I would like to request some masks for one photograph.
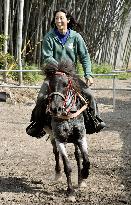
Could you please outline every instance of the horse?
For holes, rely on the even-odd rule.
[[[49,83],[48,105],[46,111],[50,116],[50,120],[53,137],[51,138],[51,142],[53,147],[53,151],[55,158],[55,170],[56,176],[61,176],[61,168],[59,159],[61,155],[64,167],[64,172],[66,176],[67,182],[67,190],[66,192],[69,197],[75,196],[75,191],[72,184],[71,176],[72,170],[70,161],[67,153],[66,144],[69,143],[73,143],[75,150],[74,155],[75,153],[75,158],[77,163],[78,171],[78,186],[81,187],[85,178],[86,180],[89,174],[90,164],[88,153],[88,149],[86,135],[86,130],[84,120],[83,111],[88,107],[88,103],[83,97],[80,92],[79,82],[78,81],[78,77],[75,75],[74,66],[67,62],[65,63],[61,62],[56,66],[48,65],[45,69],[45,73],[48,79]],[[46,129],[46,125],[44,128]]]

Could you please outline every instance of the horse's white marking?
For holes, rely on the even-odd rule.
[[[81,144],[83,148],[83,151],[87,152],[88,148],[87,147],[87,143],[86,136],[84,136],[81,140]]]
[[[64,143],[59,142],[57,139],[55,139],[56,143],[56,145],[60,153],[61,154],[67,157],[68,157],[67,154],[67,153]]]
[[[84,181],[83,181],[79,184],[79,188],[86,188],[87,186],[86,182]]]
[[[68,201],[72,202],[72,203],[76,202],[76,200],[75,196],[72,195],[68,197]]]

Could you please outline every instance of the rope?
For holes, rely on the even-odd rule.
[[[70,78],[68,81],[67,92],[66,90],[66,95],[63,107],[64,107],[67,113],[68,114],[75,104],[76,100],[76,93],[74,89],[73,90],[72,81]]]

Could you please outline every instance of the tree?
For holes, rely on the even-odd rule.
[[[19,0],[18,16],[18,29],[17,44],[17,54],[18,64],[19,70],[23,71],[22,70],[22,63],[21,59],[22,43],[22,34],[23,18],[23,12],[24,4],[24,0]],[[22,82],[22,72],[20,72],[19,81],[20,85]]]
[[[3,15],[3,10],[2,12],[3,8],[3,3],[4,2],[0,1],[0,35],[2,33],[2,29],[3,21],[2,23]]]
[[[41,41],[46,32],[50,29],[50,25],[53,15],[53,11],[59,8],[63,7],[68,9],[81,25],[83,29],[81,33],[86,42],[92,60],[98,63],[108,62],[109,63],[116,67],[118,57],[120,49],[122,49],[122,54],[121,58],[124,65],[128,66],[130,57],[130,30],[129,28],[127,32],[129,32],[126,36],[126,40],[122,44],[122,40],[125,33],[126,27],[126,23],[130,16],[131,0],[78,0],[24,0],[13,0],[10,1],[9,20],[9,51],[17,60],[18,54],[18,50],[22,49],[22,57],[25,62],[32,63],[38,63],[40,66],[41,60]],[[0,14],[0,29],[2,33],[4,33],[3,26],[3,4],[0,0],[0,11],[2,11]],[[19,66],[21,61],[20,58],[20,51],[19,54]],[[20,40],[16,41],[18,35]],[[129,27],[130,27],[131,20],[130,20]],[[19,36],[18,33],[18,29],[19,31]],[[16,48],[16,44],[18,45]]]
[[[4,36],[6,37],[4,43],[4,53],[6,57],[8,47],[7,43],[8,39],[8,29],[9,15],[9,8],[10,0],[5,0],[4,5]],[[7,68],[7,60],[5,57],[5,71]],[[6,73],[3,74],[4,82],[6,82]]]

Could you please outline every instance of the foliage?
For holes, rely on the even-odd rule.
[[[14,57],[7,53],[8,54],[4,54],[3,52],[0,52],[0,69],[3,69],[5,62],[6,59],[7,61],[7,68],[9,69],[15,66],[15,64]]]
[[[125,80],[131,78],[131,73],[125,72],[121,73],[118,73],[118,74],[117,78],[121,80]]]
[[[92,64],[92,73],[95,74],[108,74],[112,72],[112,69],[110,65],[106,64],[100,64],[102,65],[97,64],[93,63],[95,64]],[[77,64],[77,73],[81,76],[85,75],[84,74],[84,72],[81,64],[80,63],[79,61]]]
[[[104,76],[97,76],[95,77],[102,78],[112,78],[112,76],[107,75],[112,73],[112,69],[111,65],[107,64],[94,64],[96,63],[92,64],[92,70],[93,74],[108,74]]]
[[[107,74],[113,74],[112,66],[108,64],[97,64],[93,63],[92,66],[92,73],[93,73],[96,78],[112,78],[112,76]],[[117,74],[117,78],[120,79],[124,80],[125,79],[131,78],[131,73],[125,72],[125,68],[124,71],[116,72]],[[77,72],[80,76],[84,76],[84,74],[82,66],[78,61],[77,68]],[[106,74],[102,76],[103,75],[97,75],[95,76],[95,74]]]
[[[125,66],[125,71],[128,66],[130,62],[130,51],[131,33],[130,20],[131,14],[130,10],[131,6],[131,0],[107,0],[103,1],[93,0],[86,1],[88,0],[73,0],[61,1],[57,0],[53,1],[49,0],[24,0],[24,10],[20,6],[19,1],[14,0],[10,1],[9,16],[8,22],[10,22],[8,29],[9,34],[8,45],[8,52],[12,54],[5,54],[2,52],[4,44],[4,41],[8,38],[3,35],[0,35],[0,69],[4,68],[5,60],[7,60],[7,68],[10,69],[17,67],[14,58],[18,60],[18,41],[18,29],[19,21],[18,14],[21,9],[25,13],[23,14],[22,43],[22,50],[24,50],[23,55],[26,62],[29,63],[29,62],[40,65],[42,61],[42,55],[41,50],[43,37],[50,28],[50,24],[52,19],[54,10],[61,8],[65,8],[69,10],[71,14],[75,17],[76,21],[81,25],[81,34],[86,42],[91,59],[96,63],[101,65],[92,65],[93,73],[106,73],[111,72],[110,66],[105,64],[105,62],[111,63],[115,69],[119,55],[121,55],[122,66]],[[4,12],[4,1],[1,1],[0,6],[0,34],[4,33],[5,24],[4,13],[6,13],[6,9]],[[28,73],[23,73],[24,78],[28,80],[33,82],[36,77],[34,73]],[[83,76],[83,71],[82,67],[78,62],[77,69],[78,73]],[[18,74],[9,73],[15,78],[18,79]],[[126,33],[128,35],[123,35]],[[27,66],[29,70],[29,66],[27,65]]]
[[[43,79],[43,77],[41,73],[42,72],[24,72],[23,75],[23,79],[25,82],[34,83],[39,81]],[[28,70],[35,70],[39,68],[35,65],[25,65],[27,66],[23,67],[23,69]]]
[[[4,69],[3,68],[6,60],[7,62],[7,68],[9,69],[15,66],[15,61],[13,56],[12,56],[8,53],[5,54],[3,51],[3,48],[5,40],[6,40],[9,38],[4,36],[5,35],[0,35],[0,69]]]
[[[0,69],[4,69],[3,68],[6,60],[7,62],[7,69],[10,70],[18,69],[17,66],[16,61],[15,63],[14,57],[9,54],[10,53],[4,54],[4,52],[2,51],[4,44],[5,40],[7,40],[7,37],[3,36],[5,35],[0,35]],[[23,79],[25,82],[32,83],[37,82],[43,78],[42,75],[37,72],[23,72]],[[19,80],[19,72],[8,72],[7,71],[6,76],[14,80]],[[34,65],[30,65],[30,67],[27,63],[23,68],[23,70],[35,70],[38,68]]]
[[[2,33],[0,36],[0,51],[2,51],[2,48],[4,45],[5,40],[7,40],[7,36],[6,38]]]
[[[76,19],[76,20],[81,26],[81,33],[87,45],[91,58],[97,63],[103,63],[108,62],[114,64],[115,68],[118,53],[123,38],[125,39],[124,42],[126,42],[123,46],[121,53],[124,57],[122,61],[128,65],[129,58],[128,54],[130,50],[129,45],[130,39],[128,36],[127,42],[124,35],[124,31],[130,35],[130,28],[129,31],[125,31],[125,26],[128,20],[130,21],[130,16],[131,0],[107,0],[103,1],[93,0],[86,1],[88,0],[71,0],[61,1],[57,0],[53,1],[49,0],[29,0],[24,0],[23,30],[22,32],[24,53],[27,62],[32,61],[32,59],[34,63],[41,63],[41,48],[42,44],[41,44],[43,37],[50,28],[50,24],[52,19],[54,10],[61,8],[67,8]],[[11,26],[9,26],[9,32],[10,36],[9,43],[9,49],[16,58],[18,58],[17,53],[18,45],[17,38],[19,21],[18,17],[18,13],[20,9],[19,1],[15,0],[10,1],[10,10],[9,21]],[[3,33],[4,23],[5,22],[3,16],[4,16],[3,3],[0,6],[1,13],[0,14],[1,23],[0,26],[0,33]]]
[[[35,72],[35,71],[33,72],[23,72],[23,79],[25,83],[27,83],[34,84],[43,80],[44,80],[45,76],[42,75],[41,71],[39,72]],[[113,73],[112,70],[111,66],[107,64],[97,65],[98,64],[93,64],[92,67],[93,74],[109,74]],[[126,79],[131,78],[131,73],[128,73],[124,72],[122,73],[118,73],[117,76],[118,79]],[[8,77],[12,78],[14,80],[18,81],[19,79],[19,72],[10,72],[9,74],[8,72]],[[23,70],[38,70],[37,66],[35,65],[30,65],[26,64],[23,68]],[[84,75],[84,74],[82,66],[80,63],[78,63],[77,68],[77,72],[82,78]],[[98,78],[112,78],[112,76],[101,76],[100,77],[99,75],[94,77]],[[16,67],[15,69],[17,69]]]
[[[34,71],[30,72],[26,71],[28,72],[22,72],[23,79],[25,83],[29,83],[33,84],[37,82],[42,80],[44,78],[41,73]],[[19,72],[12,72],[7,76],[17,81],[19,80]],[[30,65],[26,64],[23,68],[23,70],[36,70],[38,69],[36,65]]]
[[[84,73],[82,65],[78,60],[76,68],[77,72],[78,75],[82,77],[83,75],[84,77]]]
[[[103,64],[97,65],[99,64],[93,64],[92,66],[92,70],[94,74],[113,74],[117,74],[117,78],[123,80],[127,80],[125,79],[131,78],[131,73],[125,72],[126,69],[122,70],[120,70],[120,72],[116,70],[115,69],[115,73],[114,71],[113,73],[112,66],[108,64]],[[112,78],[112,76],[110,75],[111,76],[106,75],[108,76],[104,75],[106,76],[99,76],[99,75],[95,77],[100,78]]]

